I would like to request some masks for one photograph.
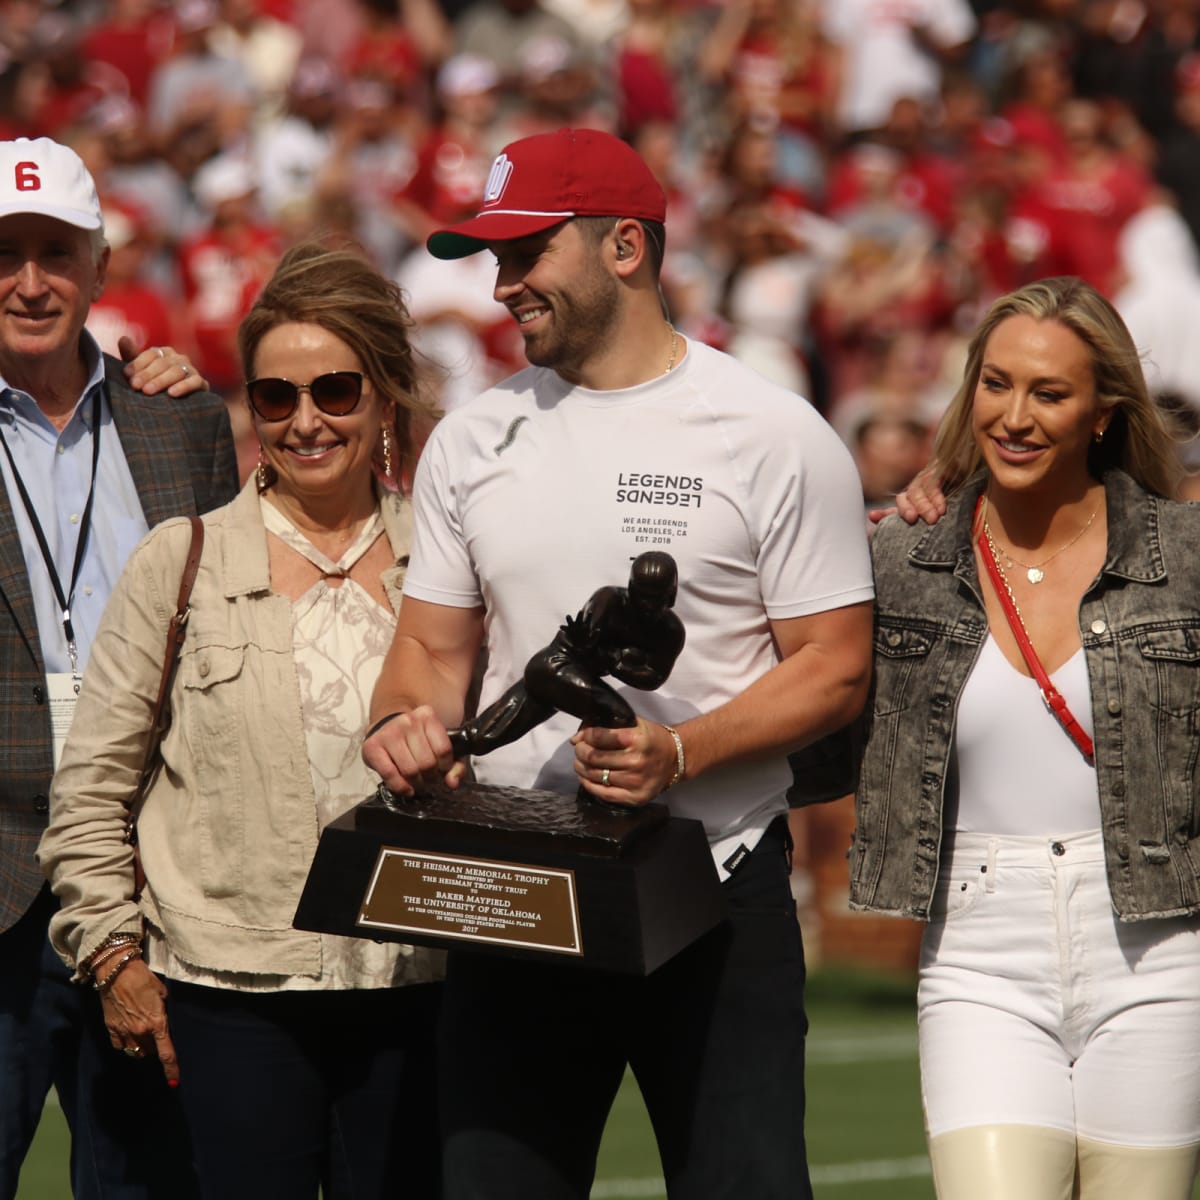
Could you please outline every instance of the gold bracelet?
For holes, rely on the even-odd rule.
[[[111,960],[135,943],[130,942],[117,945],[105,947],[89,960],[87,971],[94,977],[104,963]]]
[[[685,758],[682,740],[676,729],[664,723],[663,728],[670,734],[674,742],[676,754],[676,769],[674,775],[663,790],[669,789],[685,777]]]
[[[111,970],[102,979],[96,979],[94,985],[96,990],[102,992],[111,988],[116,978],[128,963],[134,959],[142,957],[141,945],[132,947],[119,959]]]

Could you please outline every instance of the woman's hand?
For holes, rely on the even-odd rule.
[[[135,1057],[143,1057],[149,1053],[155,1053],[159,1059],[169,1086],[178,1087],[179,1072],[175,1049],[169,1034],[165,1006],[166,984],[149,970],[143,959],[135,958],[122,967],[112,983],[101,992],[104,1020],[113,1047]],[[103,965],[100,971],[101,979],[105,978]]]
[[[138,353],[135,343],[127,336],[122,336],[119,341],[120,354],[125,364],[124,372],[131,386],[147,395],[154,395],[163,390],[172,397],[177,398],[208,388],[208,382],[196,369],[187,356],[170,347],[150,347]]]
[[[608,803],[636,807],[649,803],[666,789],[675,776],[678,759],[674,740],[662,725],[639,718],[636,726],[624,728],[584,727],[571,739],[575,750],[575,769],[582,786],[595,797]]]

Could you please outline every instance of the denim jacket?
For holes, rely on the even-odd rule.
[[[1104,475],[1109,532],[1106,562],[1081,599],[1078,621],[1091,689],[1096,769],[1107,876],[1114,910],[1123,921],[1200,912],[1200,568],[1200,507],[1152,497],[1119,469]],[[851,907],[927,919],[936,881],[943,833],[943,814],[958,700],[988,632],[970,534],[974,505],[987,480],[980,473],[951,500],[946,516],[932,528],[890,519],[877,530],[873,550],[877,589],[873,694],[858,727],[857,827],[851,851]],[[1013,753],[1013,781],[1038,767]]]

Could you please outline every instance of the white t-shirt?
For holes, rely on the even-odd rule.
[[[955,829],[986,834],[1059,836],[1100,829],[1101,819],[1095,768],[1084,757],[1043,701],[1037,681],[1013,667],[990,633],[959,699],[955,738],[959,782]],[[1089,679],[1082,647],[1050,677],[1088,737],[1094,736]]]
[[[922,102],[938,98],[942,70],[937,60],[919,45],[911,31],[919,26],[933,42],[947,49],[968,42],[976,32],[976,20],[967,0],[823,0],[823,31],[845,54],[845,75],[838,113],[843,126],[850,131],[876,129],[886,123],[895,100],[906,96]]]
[[[678,563],[680,586],[675,610],[687,629],[686,645],[665,685],[653,693],[615,685],[640,715],[672,725],[711,710],[738,694],[778,662],[768,620],[804,616],[872,599],[873,588],[858,476],[845,446],[808,402],[761,378],[717,350],[689,341],[686,357],[666,376],[632,388],[601,393],[571,386],[549,369],[528,368],[445,417],[424,449],[415,482],[415,530],[405,595],[458,608],[484,605],[489,661],[479,705],[486,706],[519,678],[529,657],[549,643],[565,617],[579,611],[597,587],[627,584],[631,560],[646,550],[666,550]],[[751,849],[772,818],[785,811],[790,772],[783,754],[760,762],[719,768],[666,793],[672,813],[703,820],[719,866],[743,844]],[[483,782],[575,792],[571,738],[579,722],[561,712],[521,739],[475,761]]]

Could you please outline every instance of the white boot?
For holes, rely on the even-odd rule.
[[[1171,1148],[1130,1148],[1079,1138],[1078,1143],[1079,1200],[1189,1200],[1200,1163],[1200,1144]]]
[[[1071,1133],[1044,1127],[1010,1124],[967,1127],[936,1136],[929,1143],[937,1200],[1072,1200],[1076,1168],[1076,1139]],[[1119,1200],[1134,1200],[1128,1192]]]

